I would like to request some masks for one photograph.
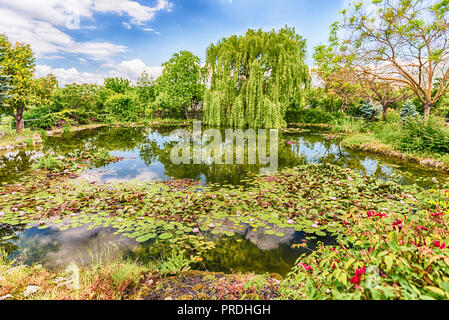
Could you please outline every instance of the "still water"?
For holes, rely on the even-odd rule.
[[[171,162],[170,154],[177,141],[171,132],[178,128],[164,127],[126,127],[114,128],[105,127],[97,129],[81,131],[62,136],[46,137],[42,146],[35,149],[30,148],[0,154],[0,185],[15,183],[26,178],[33,164],[43,155],[49,153],[63,155],[74,150],[97,150],[104,147],[113,155],[123,159],[119,162],[86,170],[82,176],[89,180],[106,183],[110,181],[192,179],[201,181],[203,185],[241,185],[249,182],[253,175],[260,172],[261,165],[211,165],[206,161],[198,165],[176,165]],[[0,245],[10,253],[12,258],[17,258],[27,264],[38,262],[50,267],[64,266],[73,261],[79,264],[87,264],[100,258],[105,259],[118,255],[124,255],[143,261],[160,258],[160,253],[152,242],[139,245],[135,240],[114,234],[114,230],[101,228],[90,229],[86,226],[80,228],[63,231],[53,227],[43,230],[34,228],[21,232],[20,227],[0,226],[0,240],[9,235],[15,235],[12,239],[0,241]],[[234,237],[206,234],[202,235],[216,243],[215,247],[198,267],[210,271],[237,272],[275,272],[282,275],[286,274],[299,256],[314,249],[318,241],[331,244],[333,239],[325,238],[305,239],[306,234],[287,228],[281,231],[285,236],[281,238],[271,234],[265,234],[263,228],[254,229],[249,225]],[[383,180],[394,180],[402,184],[415,184],[431,187],[433,176],[441,181],[448,179],[447,175],[428,170],[416,165],[366,153],[347,150],[341,146],[338,140],[332,140],[324,131],[306,130],[305,132],[280,134],[278,151],[279,159],[279,169],[310,163],[329,163],[356,170],[362,174],[371,175]],[[293,249],[291,245],[307,242],[308,249]]]

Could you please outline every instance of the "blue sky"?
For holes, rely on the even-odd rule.
[[[41,76],[51,72],[57,75],[62,85],[73,81],[101,83],[105,76],[122,76],[134,79],[144,70],[157,77],[161,70],[160,65],[171,57],[173,53],[183,50],[191,51],[203,60],[208,45],[232,34],[244,34],[248,28],[278,29],[286,25],[294,27],[307,41],[309,54],[316,45],[327,40],[329,25],[337,19],[346,1],[344,0],[133,0],[0,0],[0,30],[8,35],[11,40],[30,43],[37,56],[37,75]]]

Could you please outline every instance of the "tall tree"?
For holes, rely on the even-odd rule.
[[[284,118],[288,106],[301,100],[301,96],[305,88],[309,86],[310,80],[309,69],[305,62],[306,50],[306,41],[296,33],[294,28],[285,27],[277,32],[273,30],[269,32],[250,30],[243,36],[233,36],[223,39],[216,44],[212,44],[207,50],[206,69],[207,82],[210,82],[210,86],[205,95],[204,119],[208,124],[220,126],[266,128],[280,128],[286,125]]]
[[[337,36],[338,24],[331,25],[329,39],[327,45],[320,45],[314,48],[314,52],[313,56],[315,64],[313,71],[318,77],[322,83],[327,93],[331,98],[331,108],[333,113],[333,101],[341,99],[340,111],[343,112],[346,108],[359,94],[361,88],[358,75],[351,65],[351,57],[347,56]]]
[[[344,43],[357,68],[367,74],[379,80],[387,81],[400,85],[405,85],[411,89],[424,106],[424,117],[427,119],[433,106],[449,91],[449,0],[376,0],[369,4],[361,3],[354,3],[347,9],[343,11],[344,19],[339,23],[340,31],[346,36]],[[436,78],[442,78],[437,90],[433,90]]]
[[[195,100],[201,99],[203,88],[201,84],[200,69],[200,58],[188,51],[182,51],[179,53],[175,53],[171,59],[163,64],[163,70],[162,74],[156,81],[156,86],[157,100],[161,105],[166,106],[174,113],[178,115],[184,114],[188,119],[188,113],[192,105]]]
[[[54,92],[58,87],[58,81],[55,75],[51,74],[46,75],[48,76],[38,78],[33,80],[33,89],[35,101],[35,104],[39,106],[48,106],[52,101],[53,96]]]
[[[145,116],[147,116],[148,110],[148,106],[149,106],[154,102],[155,98],[155,87],[153,78],[145,71],[143,71],[137,82],[136,88],[139,96],[140,101],[142,104],[144,108],[144,112]]]
[[[3,67],[1,71],[2,73],[10,78],[10,83],[12,88],[10,92],[12,96],[7,99],[5,104],[2,106],[2,110],[14,117],[16,122],[16,129],[19,134],[22,131],[24,126],[23,121],[23,113],[32,101],[33,97],[33,77],[35,66],[35,61],[33,53],[29,45],[21,43],[11,44],[7,37],[4,35],[0,35],[0,50],[5,54],[0,57],[0,65]]]

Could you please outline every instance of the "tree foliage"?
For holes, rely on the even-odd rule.
[[[337,25],[345,37],[343,44],[357,69],[377,79],[390,82],[410,88],[424,106],[424,117],[428,118],[432,107],[449,91],[449,67],[447,61],[449,57],[449,4],[447,0],[375,0],[372,4],[354,3],[347,9],[343,11],[344,19]],[[442,78],[436,90],[432,89],[437,78]]]
[[[112,90],[116,93],[123,94],[131,87],[130,82],[128,79],[118,78],[106,78],[104,81],[104,86],[108,89]]]
[[[281,128],[286,125],[284,118],[287,108],[293,103],[299,104],[304,88],[308,87],[310,82],[309,69],[305,62],[306,48],[306,42],[296,33],[294,28],[286,27],[278,31],[264,32],[260,30],[248,30],[245,36],[233,36],[223,39],[216,44],[212,44],[207,50],[206,69],[206,80],[210,82],[210,87],[205,95],[204,118],[206,123],[217,126]]]
[[[49,74],[45,77],[38,78],[33,80],[33,84],[34,106],[46,106],[52,103],[52,99],[55,91],[58,87],[58,82],[56,76],[52,74]]]
[[[414,118],[418,116],[418,111],[417,113],[416,106],[410,101],[406,101],[403,106],[401,111],[400,115],[402,119],[405,119],[409,117],[413,117]]]
[[[9,92],[11,95],[2,106],[2,111],[14,117],[16,121],[16,126],[17,132],[21,132],[23,129],[23,114],[26,108],[32,103],[33,93],[33,78],[35,66],[35,59],[30,46],[26,44],[20,43],[12,44],[5,35],[0,35],[0,51],[3,53],[0,57],[0,62],[2,75],[9,77],[9,81],[11,86]]]
[[[155,92],[155,84],[153,79],[145,70],[141,75],[137,81],[136,90],[139,97],[140,101],[143,106],[145,116],[148,116],[148,112],[150,111],[150,107],[153,105],[155,98],[156,93]]]
[[[171,59],[163,64],[163,72],[156,82],[156,92],[157,94],[156,103],[159,108],[168,109],[173,114],[180,116],[184,115],[187,119],[189,110],[195,100],[200,100],[202,97],[203,86],[201,85],[200,68],[200,58],[188,51],[182,51],[173,55]]]

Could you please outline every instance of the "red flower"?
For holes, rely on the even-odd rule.
[[[367,268],[363,267],[362,268],[358,270],[356,268],[356,276],[360,276],[366,273],[366,269]]]
[[[443,212],[436,212],[434,213],[430,212],[430,215],[433,217],[438,217],[443,215]]]
[[[304,267],[305,270],[308,271],[312,269],[312,267],[304,263],[301,263],[298,265]]]
[[[357,285],[359,284],[361,280],[361,276],[365,274],[366,274],[366,269],[367,268],[363,267],[360,269],[356,269],[355,272],[355,276],[351,278],[350,283],[353,284]]]
[[[367,211],[367,216],[370,217],[374,216],[376,214],[375,211]]]
[[[331,263],[332,270],[333,270],[338,266],[339,262],[337,259],[333,259]]]
[[[387,215],[386,214],[381,212],[377,213],[374,211],[367,211],[367,215],[369,218],[372,217],[387,217]]]
[[[354,277],[350,279],[350,283],[353,284],[359,284],[360,280],[361,280],[359,276],[354,276]]]
[[[441,243],[438,241],[434,241],[434,246],[439,248],[442,249],[446,248],[446,244],[445,243]]]
[[[427,227],[423,226],[419,226],[418,229],[426,231],[429,231]]]

